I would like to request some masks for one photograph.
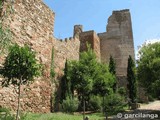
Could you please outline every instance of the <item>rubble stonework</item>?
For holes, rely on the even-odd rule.
[[[87,49],[87,44],[88,44],[92,45],[90,46],[94,51],[96,55],[99,60],[101,59],[100,54],[100,40],[96,33],[92,30],[92,31],[81,32],[79,36],[80,42],[80,52],[87,51],[88,47]]]
[[[128,58],[130,54],[134,60],[135,56],[134,55],[134,47],[133,40],[132,27],[131,18],[129,10],[123,10],[119,11],[113,11],[112,15],[109,17],[107,26],[106,31],[107,32],[97,34],[99,35],[100,40],[101,58],[102,62],[109,62],[110,55],[112,55],[115,60],[116,64],[116,72],[117,76],[126,76],[127,74],[127,70]]]
[[[39,78],[36,78],[34,83],[28,86],[23,86],[24,89],[21,98],[21,109],[25,111],[36,112],[42,112],[40,113],[50,112],[51,103],[50,102],[52,92],[50,78],[50,71],[51,57],[52,47],[54,47],[54,63],[56,75],[55,79],[60,80],[63,74],[63,71],[66,59],[71,60],[79,60],[79,52],[86,50],[86,42],[90,43],[92,48],[95,52],[99,60],[103,62],[109,62],[109,58],[110,54],[114,57],[117,63],[117,75],[126,76],[127,65],[127,61],[129,54],[134,58],[133,38],[132,31],[131,20],[129,10],[114,11],[111,17],[109,18],[107,28],[107,32],[97,34],[93,31],[83,31],[83,25],[74,25],[73,37],[67,38],[63,40],[58,40],[53,36],[55,13],[48,8],[41,0],[19,0],[11,1],[13,0],[8,0],[4,2],[2,13],[2,23],[3,27],[9,27],[13,35],[13,41],[17,43],[21,46],[28,43],[33,50],[37,52],[37,57],[44,67],[43,76]],[[17,95],[13,85],[7,88],[0,87],[0,106],[8,107],[15,110],[17,106]],[[0,64],[4,63],[4,57],[0,56]],[[11,12],[6,12],[7,7],[11,9]]]

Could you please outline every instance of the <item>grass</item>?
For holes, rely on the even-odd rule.
[[[83,116],[82,114],[76,115],[67,114],[63,113],[54,113],[42,114],[28,113],[27,113],[24,119],[25,120],[83,120]],[[96,113],[92,114],[88,114],[84,116],[89,116],[89,120],[103,120],[104,117],[103,116],[101,113]]]

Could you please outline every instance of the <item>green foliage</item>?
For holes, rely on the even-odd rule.
[[[139,52],[140,56],[140,59],[138,61],[138,79],[141,85],[145,88],[146,88],[148,94],[151,95],[153,96],[151,97],[156,97],[157,99],[160,95],[160,68],[159,70],[160,66],[160,43],[153,43],[155,44],[150,44],[142,47]]]
[[[67,98],[65,97],[67,96],[71,96],[71,81],[68,76],[69,76],[68,73],[68,61],[66,60],[64,71],[64,75],[61,80],[61,101]]]
[[[80,60],[77,62],[71,62],[70,67],[71,65],[71,67],[68,78],[70,79],[72,84],[71,87],[72,87],[71,89],[73,92],[73,89],[77,91],[79,95],[85,99],[87,99],[84,97],[89,97],[87,96],[91,93],[93,85],[93,82],[96,75],[97,67],[98,62],[97,62],[95,53],[93,52],[91,48],[88,48],[88,51],[84,52],[83,51],[80,55]]]
[[[10,110],[6,108],[0,108],[0,120],[15,120],[13,115],[11,115]]]
[[[68,95],[64,101],[63,99],[62,106],[62,110],[67,113],[71,113],[75,112],[78,108],[78,103],[79,105],[78,99],[72,97],[68,97]]]
[[[121,87],[118,89],[118,93],[122,96],[126,96],[127,95],[126,90],[124,87]]]
[[[115,75],[111,74],[108,69],[108,66],[105,64],[99,64],[101,63],[97,64],[97,68],[98,68],[96,72],[97,72],[96,76],[94,78],[93,84],[93,88],[92,93],[96,95],[104,96],[108,94],[112,93],[112,86],[114,85],[115,81]]]
[[[99,96],[92,95],[90,98],[89,103],[89,110],[93,111],[97,111],[101,110],[102,104],[102,98]]]
[[[104,110],[106,113],[115,114],[115,113],[123,111],[125,106],[126,106],[125,100],[124,97],[123,97],[118,94],[110,94],[112,95],[108,95],[105,99],[104,104]]]
[[[28,46],[20,47],[16,44],[10,48],[8,56],[7,56],[5,61],[4,66],[2,69],[2,73],[1,74],[6,78],[4,82],[3,81],[3,85],[15,84],[15,85],[24,84],[28,82],[33,80],[33,77],[40,75],[41,71],[40,72],[41,66],[41,65],[37,63],[37,60],[35,58],[35,52],[32,51]],[[19,82],[20,78],[22,80],[21,83]]]
[[[0,15],[1,15],[3,4],[4,0],[0,0]]]
[[[135,64],[131,56],[129,56],[128,61],[127,73],[128,87],[127,85],[129,92],[129,98],[130,98],[132,103],[135,103],[137,98],[137,85],[135,71]]]
[[[55,108],[57,107],[55,107],[57,103],[58,99],[57,101],[58,96],[57,98],[58,95],[56,94],[58,94],[56,89],[54,92],[53,88],[54,90],[53,85],[54,83],[57,89],[58,84],[57,86],[57,83],[54,78],[55,77],[54,64],[54,47],[52,47],[51,60],[50,73],[50,77],[52,90],[51,97],[51,112],[55,111]]]
[[[50,73],[51,82],[53,83],[55,81],[53,80],[55,75],[54,68],[54,48],[52,47],[51,62]]]
[[[1,21],[1,20],[6,19],[3,17],[6,17],[10,14],[14,12],[14,6],[13,8],[14,1],[12,0],[6,2],[10,2],[10,3],[6,5],[4,10],[6,11],[3,11],[3,7],[5,0],[0,0],[0,23]],[[6,13],[2,15],[2,12],[4,12]]]
[[[7,56],[3,66],[4,66],[1,71],[1,73],[5,79],[2,81],[2,85],[4,86],[8,86],[9,84],[13,84],[18,86],[18,106],[17,111],[16,120],[18,120],[19,114],[20,101],[21,89],[21,85],[24,84],[28,83],[34,80],[33,79],[33,78],[40,75],[41,71],[41,65],[37,63],[36,57],[34,52],[27,46],[21,47],[16,44],[10,48],[8,56]]]
[[[12,37],[10,30],[8,29],[3,29],[1,23],[0,25],[0,55],[3,53],[7,52],[8,49],[11,44],[11,37],[12,39],[11,35]]]
[[[73,95],[75,90],[76,91],[81,104],[80,104],[81,106],[78,108],[82,108],[82,104],[87,107],[89,106],[90,103],[89,103],[91,99],[90,100],[90,95],[94,94],[95,95],[106,96],[104,95],[112,93],[113,90],[112,87],[115,81],[115,75],[114,75],[110,73],[107,65],[106,64],[102,64],[98,62],[95,54],[91,48],[89,47],[88,46],[88,51],[82,52],[80,55],[80,60],[78,61],[71,61],[67,62],[64,73],[65,73],[64,77],[62,80],[62,90],[63,96],[66,94],[67,88]],[[66,87],[66,86],[70,86],[71,87]],[[83,104],[85,103],[86,105]],[[64,79],[65,77],[65,81]],[[90,108],[86,108],[88,109]]]
[[[116,73],[116,64],[112,56],[110,56],[109,67],[109,72],[115,75]]]
[[[79,79],[75,79],[75,80],[77,84],[75,84],[76,87],[79,94],[88,95],[92,90],[93,80],[96,74],[97,64],[96,56],[94,52],[93,52],[91,48],[88,48],[88,51],[84,52],[83,51],[80,55],[79,66],[78,74],[77,78]]]
[[[82,120],[82,118],[81,114],[76,114],[72,115],[74,114],[69,114],[63,113],[57,112],[59,113],[47,113],[43,114],[37,113],[28,113],[24,120]],[[103,119],[103,116],[99,113],[93,113],[95,114],[90,114],[88,115],[91,120],[96,120]]]
[[[110,56],[109,67],[109,71],[112,75],[116,76],[114,75],[116,75],[116,65],[115,61],[112,56]],[[117,82],[116,77],[115,77],[115,81],[113,85],[113,91],[116,92],[117,90]]]
[[[87,96],[92,93],[97,94],[103,95],[107,94],[110,90],[110,89],[113,84],[115,79],[113,75],[109,73],[109,71],[107,65],[103,64],[101,64],[98,62],[97,61],[96,56],[92,49],[90,48],[88,48],[88,51],[84,52],[83,51],[80,55],[80,59],[78,62],[74,61],[69,64],[70,68],[69,73],[69,77],[67,78],[71,79],[72,87],[70,87],[77,91],[79,95]]]

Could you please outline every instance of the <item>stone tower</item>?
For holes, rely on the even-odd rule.
[[[76,25],[74,26],[74,30],[73,37],[75,38],[79,38],[80,33],[84,32],[83,31],[83,26],[81,25]]]
[[[80,52],[87,50],[86,43],[87,41],[96,54],[97,58],[104,63],[109,62],[109,58],[111,54],[115,58],[117,66],[117,74],[118,78],[126,78],[127,70],[127,64],[128,56],[131,55],[134,59],[134,54],[133,39],[131,21],[129,10],[113,11],[113,12],[108,21],[107,30],[106,32],[97,34],[93,30],[87,31],[83,31],[83,25],[75,25],[74,30],[73,37],[67,38],[63,40],[60,40],[53,36],[54,30],[53,31],[54,25],[55,13],[48,8],[43,2],[42,0],[19,0],[15,1],[11,0],[3,0],[4,4],[0,10],[0,20],[2,20],[2,26],[9,28],[13,35],[12,37],[13,41],[22,46],[27,43],[36,53],[36,58],[42,63],[44,67],[43,74],[40,78],[35,78],[35,81],[29,86],[25,86],[27,91],[23,91],[23,95],[21,107],[22,110],[27,111],[39,113],[45,113],[50,112],[51,108],[53,108],[56,106],[52,106],[51,101],[52,97],[51,96],[57,86],[55,85],[52,86],[50,79],[50,66],[51,62],[52,48],[54,48],[54,63],[56,76],[55,79],[59,82],[63,75],[63,71],[65,64],[66,59],[71,60],[79,60],[79,56]],[[4,106],[15,110],[16,106],[17,95],[15,90],[12,85],[8,88],[4,87],[4,88],[0,87],[0,106],[4,107]],[[0,56],[0,67],[4,60],[4,56]],[[126,81],[121,80],[121,84],[122,86],[126,85]],[[0,81],[4,78],[0,78]]]
[[[79,35],[80,45],[80,52],[87,51],[87,44],[88,44],[92,45],[90,47],[92,48],[96,55],[98,60],[100,61],[101,57],[100,56],[100,40],[96,33],[92,30],[91,31],[87,31],[83,32]]]
[[[101,58],[101,61],[107,63],[109,62],[110,55],[112,55],[116,62],[116,71],[117,77],[121,78],[127,76],[127,63],[129,55],[131,55],[133,59],[135,58],[134,53],[134,47],[132,30],[132,26],[130,13],[128,9],[124,9],[126,10],[114,11],[113,11],[112,15],[109,17],[108,22],[106,29],[106,32],[98,34],[98,35],[100,39]]]

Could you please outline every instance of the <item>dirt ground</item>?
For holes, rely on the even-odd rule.
[[[160,120],[160,101],[153,101],[155,102],[151,102],[148,104],[141,104],[140,108],[139,108],[135,110],[128,111],[123,113],[118,113],[117,115],[113,116],[107,120]]]

